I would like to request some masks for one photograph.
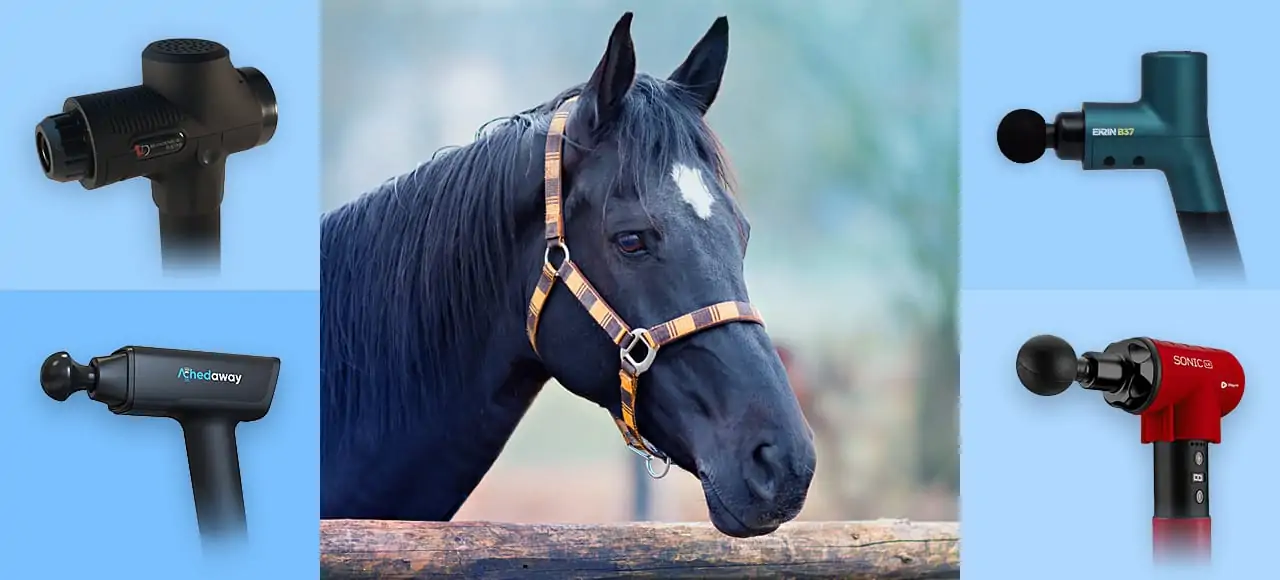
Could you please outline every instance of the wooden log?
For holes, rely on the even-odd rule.
[[[533,578],[558,580],[613,577],[656,578],[839,578],[857,580],[959,579],[959,531],[957,522],[917,523],[897,519],[866,522],[800,522],[787,524],[771,535],[747,539],[725,537],[709,524],[661,524],[577,525],[470,522],[437,523],[353,520],[329,520],[321,522],[320,553],[322,579]]]

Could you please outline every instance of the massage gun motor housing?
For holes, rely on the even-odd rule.
[[[1084,170],[1149,169],[1162,171],[1169,182],[1176,209],[1180,212],[1225,212],[1227,208],[1210,136],[1208,117],[1208,67],[1206,53],[1186,51],[1160,51],[1142,55],[1141,92],[1138,101],[1118,103],[1087,102],[1077,111],[1058,113],[1051,125],[1035,111],[1020,109],[1007,114],[996,134],[1002,154],[1015,163],[1030,163],[1040,158],[1047,149],[1053,149],[1058,159],[1080,161]]]
[[[115,414],[172,418],[180,421],[213,420],[231,425],[258,420],[265,416],[271,405],[281,362],[276,358],[130,346],[122,348],[107,356],[95,357],[86,366],[75,363],[67,353],[56,353],[48,358],[41,369],[41,382],[47,394],[56,400],[65,400],[76,391],[86,391],[91,399],[105,405]]]
[[[1191,440],[1221,443],[1221,419],[1238,406],[1244,394],[1245,378],[1242,366],[1232,354],[1223,350],[1144,338],[1134,338],[1109,345],[1104,352],[1121,356],[1136,367],[1133,380],[1127,388],[1133,396],[1143,389],[1152,389],[1148,396],[1134,399],[1110,393],[1103,394],[1109,404],[1140,416],[1142,444]]]
[[[64,182],[77,181],[90,190],[138,176],[163,179],[166,173],[180,167],[207,168],[220,174],[213,177],[221,182],[221,167],[227,156],[267,143],[274,134],[278,118],[275,93],[263,73],[252,67],[234,68],[227,48],[215,42],[195,39],[170,39],[150,43],[142,53],[142,85],[67,98],[62,113],[46,117],[36,128],[36,145],[43,171],[51,179]],[[206,206],[220,204],[222,189],[218,186],[216,199],[188,200]],[[182,208],[164,206],[178,201],[157,199],[162,211],[185,213]]]
[[[108,357],[94,359],[93,364],[100,374],[99,385],[107,384],[102,375],[113,372],[127,373],[128,380],[115,383],[124,385],[128,388],[110,407],[113,412],[120,414],[175,418],[181,420],[202,416],[215,417],[231,422],[253,422],[265,416],[271,404],[279,371],[279,359],[240,355],[232,357],[145,347],[126,347]],[[123,362],[130,368],[116,368]]]

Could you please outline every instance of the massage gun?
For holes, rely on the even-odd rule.
[[[183,429],[200,535],[206,540],[243,536],[247,528],[235,432],[238,423],[258,420],[267,414],[273,398],[281,361],[276,358],[131,346],[122,348],[108,356],[92,358],[87,365],[78,364],[64,351],[48,356],[41,368],[41,384],[47,396],[61,402],[77,391],[86,391],[90,399],[104,404],[115,414],[174,418]]]
[[[1238,360],[1227,351],[1136,337],[1110,344],[1101,352],[1087,352],[1078,358],[1071,346],[1060,337],[1041,335],[1028,340],[1017,353],[1017,374],[1020,381],[1030,392],[1044,396],[1059,395],[1075,382],[1085,389],[1100,392],[1108,405],[1140,417],[1142,443],[1154,445],[1154,496],[1153,545],[1157,557],[1183,555],[1207,559],[1211,549],[1211,524],[1209,508],[1209,443],[1221,443],[1221,419],[1239,405],[1245,388],[1244,372]]]
[[[1059,113],[1051,125],[1035,111],[1020,109],[1007,113],[997,129],[997,143],[1006,158],[1022,165],[1039,159],[1051,147],[1059,159],[1080,161],[1085,170],[1108,169],[1155,169],[1165,174],[1194,274],[1198,278],[1243,279],[1244,270],[1211,143],[1208,119],[1207,55],[1197,52],[1152,52],[1142,55],[1141,97],[1133,103],[1084,103],[1080,111]]]
[[[254,67],[234,68],[227,48],[215,42],[195,39],[169,39],[150,43],[142,53],[142,85],[67,98],[60,113],[44,118],[36,127],[36,148],[45,176],[59,182],[77,181],[89,190],[140,176],[150,178],[153,199],[159,211],[162,261],[166,268],[189,265],[215,268],[220,260],[220,206],[223,199],[226,157],[267,143],[275,133],[278,118],[276,96],[266,77]]]

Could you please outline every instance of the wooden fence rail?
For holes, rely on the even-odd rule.
[[[330,520],[321,522],[321,579],[392,578],[537,578],[561,580],[626,576],[636,578],[839,578],[857,580],[911,580],[960,578],[959,530],[956,522],[922,523],[895,519],[866,522],[802,522],[787,524],[769,536],[747,539],[727,538],[708,524],[677,524],[561,525],[478,522],[433,523],[353,520]]]

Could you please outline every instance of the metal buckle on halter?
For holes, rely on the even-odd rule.
[[[559,249],[563,254],[561,265],[570,262],[570,252],[568,246],[562,241],[553,239],[548,241],[547,247],[544,253],[544,263],[553,267],[553,269],[558,270],[560,266],[555,266],[551,261],[551,255],[553,250]]]
[[[639,456],[644,459],[646,471],[652,479],[660,479],[664,477],[668,474],[672,463],[670,457],[664,454],[659,457],[646,450],[638,448],[634,445],[628,444],[627,448]],[[654,464],[654,459],[661,459],[663,463],[661,471],[655,471]],[[653,445],[645,440],[642,444],[651,446]]]
[[[638,328],[630,331],[620,346],[620,357],[623,367],[637,376],[647,371],[654,361],[658,348],[650,346],[651,338],[648,328]],[[636,361],[632,355],[632,350],[639,344],[643,344],[646,350],[646,354],[642,360]]]

